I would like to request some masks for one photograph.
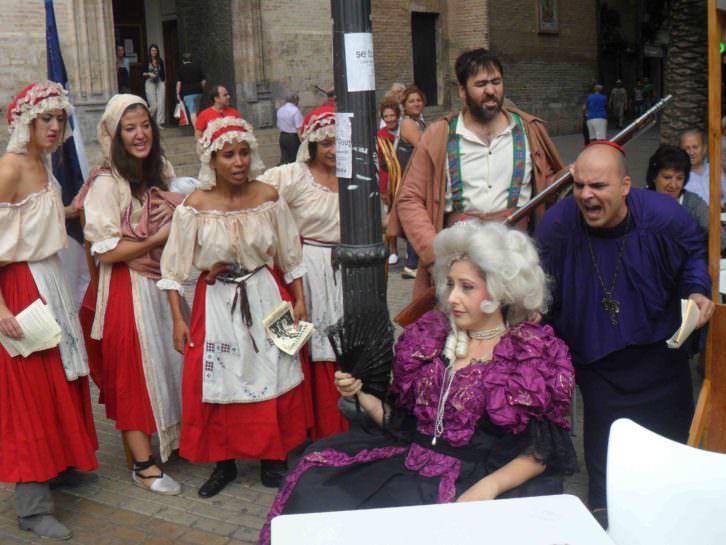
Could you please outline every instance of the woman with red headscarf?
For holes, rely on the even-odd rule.
[[[311,111],[303,127],[303,139],[298,152],[297,162],[272,168],[258,179],[275,187],[281,196],[288,203],[303,242],[303,261],[307,271],[316,273],[304,275],[303,282],[308,311],[315,330],[309,345],[313,362],[311,384],[314,414],[313,439],[319,439],[348,429],[347,420],[342,416],[338,407],[339,395],[334,385],[335,357],[326,335],[326,329],[341,319],[343,311],[341,274],[333,262],[333,249],[340,241],[338,181],[336,171],[335,110],[329,106],[322,106]]]
[[[72,533],[54,517],[49,481],[70,468],[88,471],[98,468],[95,453],[98,446],[91,411],[88,378],[89,369],[80,326],[57,252],[68,244],[64,219],[75,211],[63,207],[60,188],[50,168],[50,153],[71,135],[68,122],[72,109],[62,85],[48,82],[27,86],[8,107],[8,121],[11,134],[6,153],[0,160],[0,332],[5,338],[22,339],[24,332],[15,316],[37,300],[46,304],[62,331],[60,342],[56,347],[33,352],[26,356],[11,354],[4,343],[0,351],[0,481],[16,483],[15,504],[20,527],[44,538],[69,539]]]
[[[174,319],[174,343],[177,350],[184,353],[183,408],[180,455],[195,463],[217,462],[214,471],[197,492],[204,499],[215,495],[238,476],[235,459],[261,459],[261,479],[264,486],[277,487],[283,478],[288,452],[306,440],[310,412],[309,401],[302,386],[303,371],[299,357],[282,352],[267,337],[263,322],[289,296],[270,268],[275,265],[282,271],[292,293],[294,319],[307,319],[301,277],[305,273],[297,230],[286,203],[273,188],[254,179],[263,167],[251,125],[241,118],[225,117],[210,122],[196,146],[201,159],[200,186],[174,212],[171,231],[161,262],[162,276],[157,287],[166,290]],[[181,311],[183,285],[193,268],[202,272],[196,288],[190,325],[185,320]]]

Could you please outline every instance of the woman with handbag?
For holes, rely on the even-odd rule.
[[[155,120],[158,127],[161,129],[166,122],[165,101],[165,71],[164,62],[160,56],[159,48],[155,43],[149,46],[146,70],[141,73],[145,80],[145,92],[148,102],[151,115]]]

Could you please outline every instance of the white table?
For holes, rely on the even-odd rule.
[[[577,497],[570,495],[558,495],[515,499],[394,508],[279,516],[272,521],[272,545],[480,545],[484,544],[513,545],[615,545]]]

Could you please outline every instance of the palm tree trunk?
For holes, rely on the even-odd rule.
[[[670,41],[666,62],[664,82],[665,86],[665,94],[673,94],[673,101],[663,114],[660,131],[661,142],[665,143],[676,144],[680,133],[685,130],[695,128],[703,130],[707,129],[708,107],[707,25],[707,0],[672,0],[670,10],[670,20],[671,24]]]

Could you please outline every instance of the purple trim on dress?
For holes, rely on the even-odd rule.
[[[287,476],[286,481],[275,498],[259,536],[258,545],[266,545],[270,543],[271,535],[271,520],[282,513],[283,509],[293,490],[304,472],[313,467],[344,467],[356,463],[370,462],[390,458],[406,451],[408,447],[385,447],[375,449],[363,450],[352,456],[332,449],[327,449],[311,453],[303,457],[292,472]]]
[[[459,476],[461,469],[461,461],[455,458],[426,448],[414,442],[410,448],[405,461],[405,465],[406,469],[417,472],[420,475],[426,477],[441,477],[439,484],[437,503],[448,503],[454,501],[456,494],[455,483]]]

